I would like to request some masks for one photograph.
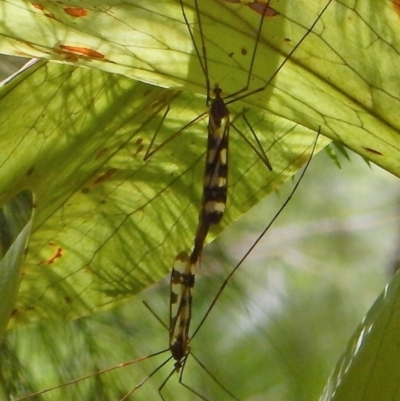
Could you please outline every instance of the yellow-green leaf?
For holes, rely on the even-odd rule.
[[[283,2],[270,2],[272,11],[265,20],[250,84],[252,89],[266,84],[285,58],[301,39],[324,8],[328,7],[312,31],[275,78],[267,90],[245,99],[249,104],[257,106],[315,130],[321,124],[324,134],[342,143],[396,175],[400,175],[398,159],[399,142],[397,113],[398,107],[398,73],[394,66],[398,64],[399,26],[399,10],[395,2],[355,2],[351,0],[320,0],[311,2],[306,0],[290,0]],[[154,3],[143,0],[132,0],[122,3],[110,0],[106,3],[80,2],[78,6],[69,2],[1,2],[0,7],[4,22],[0,27],[1,42],[0,52],[28,56],[37,56],[61,62],[87,66],[121,74],[154,84],[204,93],[204,75],[201,69],[178,2],[174,0],[165,0]],[[247,5],[215,0],[203,0],[199,6],[208,58],[208,73],[212,84],[218,81],[227,93],[236,92],[246,82],[260,18],[260,14]],[[186,14],[194,32],[197,47],[202,48],[193,1],[185,1]]]
[[[24,188],[29,188],[35,195],[36,217],[14,319],[20,322],[40,317],[75,317],[91,313],[98,308],[108,308],[147,287],[168,273],[176,253],[192,248],[201,198],[206,138],[206,120],[198,121],[145,162],[142,157],[158,127],[162,124],[156,144],[171,136],[204,110],[204,98],[144,84],[130,79],[96,70],[39,62],[26,70],[4,85],[1,99],[0,117],[4,122],[2,150],[1,191],[3,199]],[[224,220],[225,226],[290,177],[309,157],[316,135],[284,119],[278,119],[261,111],[249,110],[245,115],[257,132],[269,134],[259,138],[274,167],[272,174],[238,134],[232,133],[228,212]],[[244,131],[249,129],[239,114],[234,125]],[[25,110],[23,119],[19,116],[21,109]],[[169,113],[162,119],[169,105]]]

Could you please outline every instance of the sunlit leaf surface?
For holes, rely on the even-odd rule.
[[[24,71],[3,87],[1,114],[4,122],[1,179],[3,196],[23,188],[28,188],[36,195],[36,217],[14,319],[22,321],[34,317],[74,317],[90,313],[96,308],[109,306],[138,292],[168,273],[175,255],[192,244],[201,197],[205,145],[206,119],[194,124],[173,141],[144,162],[143,155],[158,127],[163,125],[155,143],[160,143],[204,111],[204,99],[152,86],[119,76],[98,71],[41,62]],[[274,167],[272,174],[240,137],[233,132],[231,146],[230,198],[227,216],[223,222],[227,224],[291,176],[308,158],[316,135],[283,119],[277,119],[260,111],[247,111],[246,115],[256,132],[269,132],[261,141]],[[248,130],[239,114],[235,124],[241,129]],[[162,118],[168,105],[171,109],[166,119]],[[20,118],[20,109],[25,109],[24,119]]]
[[[322,124],[324,134],[339,141],[395,174],[400,175],[397,159],[399,140],[397,71],[399,40],[399,7],[395,1],[361,2],[333,0],[312,32],[291,58],[267,90],[246,99],[247,103],[258,106],[315,130]],[[162,86],[189,89],[204,94],[204,78],[177,0],[166,0],[155,3],[131,0],[123,3],[112,1],[106,3],[80,2],[78,7],[67,2],[46,2],[42,3],[1,1],[0,5],[4,23],[0,27],[0,34],[4,36],[0,49],[3,53],[40,57],[115,72]],[[237,91],[246,81],[260,15],[254,8],[225,1],[202,0],[200,12],[203,23],[211,84],[219,82],[227,94]],[[290,51],[304,35],[328,1],[294,1],[272,2],[263,29],[250,87],[255,88],[267,82]],[[185,1],[187,16],[193,27],[196,42],[200,47],[200,39],[193,2]]]

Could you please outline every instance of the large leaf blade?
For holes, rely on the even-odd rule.
[[[195,123],[172,143],[159,151],[147,162],[142,161],[144,152],[161,122],[163,127],[156,139],[157,143],[169,137],[204,110],[203,98],[151,86],[119,76],[93,70],[40,62],[10,81],[3,87],[0,118],[4,121],[1,176],[3,201],[15,191],[28,187],[36,196],[36,217],[19,298],[14,317],[15,322],[45,317],[75,317],[88,314],[99,308],[107,308],[147,287],[168,273],[175,255],[184,249],[190,249],[196,227],[201,196],[205,146],[206,121]],[[274,126],[274,134],[261,140],[275,169],[271,174],[252,151],[242,152],[243,140],[232,132],[231,151],[233,163],[230,173],[230,199],[225,226],[290,177],[308,158],[316,136],[283,119],[277,119],[260,111],[247,111],[247,117],[258,132],[269,132]],[[247,129],[243,119],[239,118],[234,123],[241,129]],[[23,119],[19,117],[21,108],[28,110]],[[163,119],[164,111],[172,103],[167,117]]]
[[[325,135],[341,142],[356,152],[399,176],[399,168],[396,162],[399,148],[397,116],[398,103],[397,72],[391,68],[398,62],[398,11],[395,3],[387,1],[379,5],[379,11],[372,2],[355,3],[347,1],[331,1],[326,11],[311,33],[291,57],[267,90],[247,98],[247,102],[315,130],[321,124]],[[1,52],[43,57],[59,61],[93,67],[126,75],[151,83],[204,93],[204,78],[177,1],[166,0],[155,5],[131,0],[123,4],[111,1],[100,6],[87,2],[75,9],[66,3],[39,5],[30,3],[2,3],[2,12],[7,22],[0,32],[4,37]],[[212,82],[219,82],[227,93],[236,92],[246,81],[260,16],[255,10],[243,5],[209,0],[201,2],[200,12],[204,27],[204,35],[209,61],[209,76]],[[281,4],[270,3],[273,12],[266,19],[253,71],[252,88],[265,84],[300,40],[328,2],[321,0],[317,2],[292,1]],[[192,2],[185,5],[189,21],[195,29],[194,36],[199,48],[201,43]],[[21,30],[21,19],[25,28]]]

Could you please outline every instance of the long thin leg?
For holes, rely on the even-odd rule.
[[[260,234],[256,240],[244,255],[238,263],[231,271],[225,280],[224,280],[212,302],[203,317],[195,331],[191,337],[192,340],[198,332],[205,321],[231,278],[243,263],[258,244],[285,208],[292,198],[300,184],[300,183],[306,172],[310,163],[315,150],[320,132],[319,129],[316,141],[314,143],[310,157],[307,162],[297,182],[288,197],[279,209],[270,222]]]

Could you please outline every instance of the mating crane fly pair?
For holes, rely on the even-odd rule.
[[[211,226],[218,224],[221,220],[225,210],[227,198],[228,166],[228,151],[229,131],[231,126],[242,136],[240,131],[231,120],[228,109],[229,104],[265,90],[297,49],[306,38],[313,30],[332,0],[328,0],[326,4],[312,24],[265,84],[258,88],[249,91],[249,84],[265,18],[270,7],[271,0],[266,3],[262,12],[249,67],[247,83],[244,88],[226,97],[222,97],[222,88],[216,83],[213,89],[214,97],[210,100],[210,88],[206,49],[198,0],[194,0],[196,14],[201,43],[201,52],[196,43],[190,23],[187,16],[184,3],[180,0],[183,18],[189,31],[200,66],[206,79],[208,112],[209,120],[205,170],[203,184],[203,192],[197,229],[195,235],[193,249],[190,255],[185,252],[180,253],[176,258],[170,277],[170,297],[169,348],[118,366],[120,367],[136,363],[162,353],[169,351],[173,354],[119,400],[126,400],[141,387],[171,359],[175,359],[174,367],[158,388],[158,392],[163,400],[162,390],[170,378],[175,372],[179,372],[179,382],[197,397],[202,400],[209,401],[206,397],[183,382],[183,374],[185,365],[189,355],[193,357],[219,387],[233,399],[238,399],[226,389],[204,366],[193,354],[189,346],[190,341],[194,338],[205,321],[232,276],[242,264],[287,204],[297,188],[305,170],[288,198],[256,241],[222,283],[217,293],[193,334],[189,336],[189,331],[192,314],[192,290],[195,278],[195,268],[200,259],[206,237]],[[247,138],[243,138],[263,161],[268,169],[272,171],[272,167],[259,142],[259,150]],[[250,131],[257,140],[257,137],[243,111],[242,116]],[[47,390],[16,399],[21,400],[52,390]],[[315,148],[316,140],[306,166],[307,167]],[[106,369],[86,377],[90,377],[110,370]],[[83,379],[79,378],[63,385],[72,384]]]
[[[170,279],[170,322],[169,333],[170,349],[173,357],[176,361],[174,370],[179,373],[185,362],[190,351],[188,347],[190,339],[189,330],[191,320],[192,290],[195,279],[195,266],[199,262],[206,238],[211,226],[218,224],[222,219],[226,206],[227,199],[228,159],[228,150],[230,123],[230,117],[228,109],[222,96],[222,91],[217,82],[213,90],[214,97],[210,104],[209,82],[207,78],[207,105],[209,105],[206,162],[203,183],[203,190],[198,225],[195,236],[193,249],[190,257],[185,251],[178,255],[175,260]],[[182,13],[204,74],[208,77],[207,57],[204,42],[202,44],[203,60],[198,50],[185,10],[183,2],[181,1]],[[202,27],[198,4],[195,0],[200,32],[202,33]],[[264,18],[261,18],[260,28],[257,35],[256,44],[258,42]],[[268,169],[273,170],[267,157],[266,158]],[[266,3],[264,12],[267,8],[269,3]],[[257,45],[254,49],[254,58]]]
[[[199,51],[185,11],[185,6],[181,0],[182,14],[186,23],[191,38],[201,67],[206,78],[207,92],[207,105],[209,105],[208,137],[207,141],[206,162],[203,184],[203,192],[198,224],[195,237],[193,250],[190,256],[184,251],[176,257],[170,280],[170,323],[169,332],[170,350],[175,361],[175,369],[168,376],[159,388],[160,394],[162,389],[174,371],[180,372],[179,382],[202,399],[207,400],[203,396],[187,386],[182,382],[183,368],[190,353],[189,343],[201,326],[230,278],[268,229],[269,225],[224,282],[207,312],[190,339],[189,330],[192,314],[192,290],[195,278],[195,266],[199,261],[206,237],[211,226],[217,224],[221,221],[226,207],[227,195],[229,130],[231,122],[227,105],[222,96],[222,90],[216,82],[213,90],[214,96],[210,104],[210,86],[208,77],[207,56],[198,4],[197,0],[195,0],[195,4],[199,29],[202,42],[202,56]],[[264,86],[238,97],[231,102],[241,99],[264,90],[290,57],[311,31],[329,5],[330,0],[311,27],[296,46],[292,50],[276,72],[267,82]],[[253,66],[264,20],[270,1],[264,6],[255,44],[246,87],[229,96],[233,97],[248,89]],[[261,145],[260,147],[264,162],[269,170],[273,169]],[[243,111],[243,116],[255,138],[257,137],[245,117]],[[260,154],[250,141],[246,140],[257,154]],[[236,398],[218,382],[218,383],[232,398]],[[279,211],[273,221],[286,205],[287,200]],[[293,191],[297,189],[296,185]]]

